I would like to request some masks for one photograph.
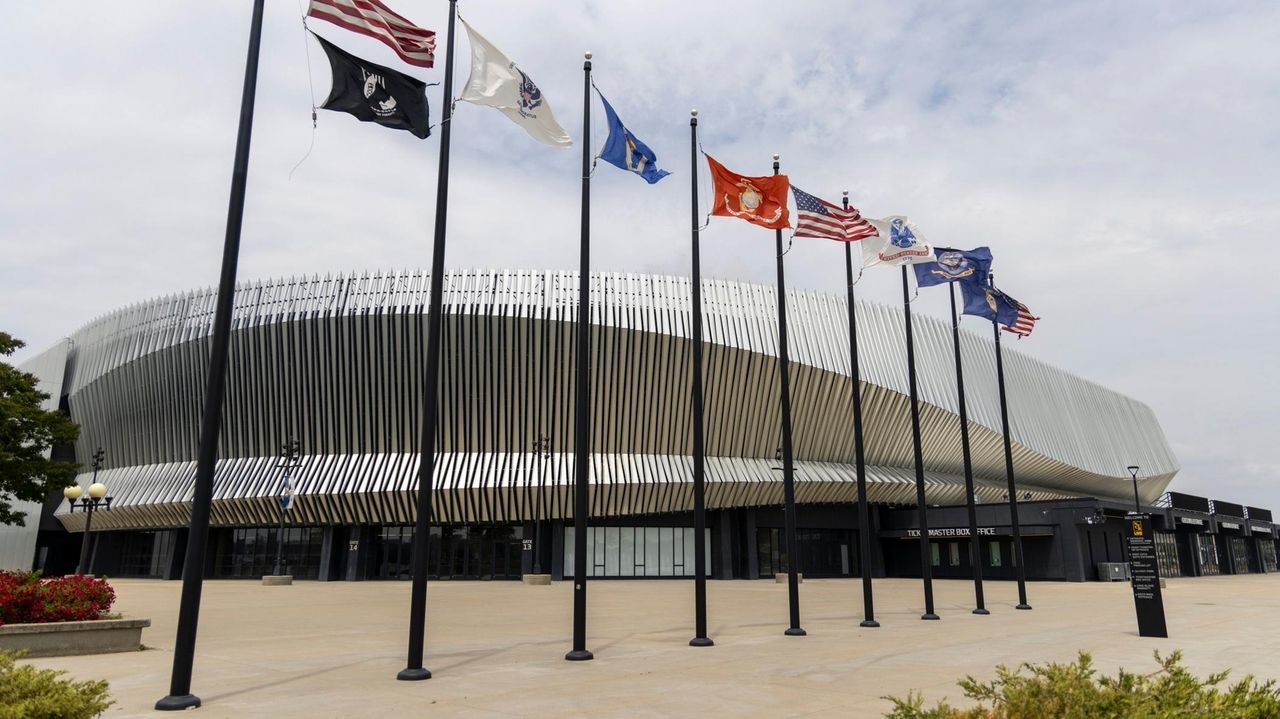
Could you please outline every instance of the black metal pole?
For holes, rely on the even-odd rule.
[[[533,562],[533,574],[541,574],[540,556],[541,552],[541,540],[540,523],[541,515],[543,476],[542,478],[543,456],[547,449],[546,441],[540,433],[534,444],[535,451],[536,471],[538,478],[538,501],[534,509],[535,517],[534,521]]]
[[[865,465],[865,451],[861,397],[855,292],[854,287],[856,278],[853,271],[852,242],[845,242],[848,319],[849,324],[855,465],[858,495],[859,547],[864,609],[864,619],[859,626],[872,628],[881,626],[874,617],[870,515],[867,493]],[[848,210],[848,199],[846,191],[842,199],[844,208]]]
[[[590,376],[589,372],[591,307],[589,258],[590,254],[590,125],[591,53],[587,52],[584,64],[584,94],[580,265],[577,328],[577,358],[575,392],[575,429],[574,578],[573,647],[564,657],[570,661],[593,660],[593,655],[586,647],[587,571],[587,551],[588,487],[591,475],[590,418]]]
[[[86,496],[81,505],[86,512],[86,525],[82,540],[82,546],[76,574],[81,575],[85,574],[88,568],[88,557],[92,516],[96,503],[91,496]],[[90,487],[97,482],[97,476],[102,464],[104,453],[99,447],[93,456],[93,473]],[[71,500],[71,508],[73,512],[75,503]]]
[[[76,574],[83,575],[87,573],[91,526],[93,514],[97,502],[88,497],[87,502],[82,502],[82,508],[84,508],[86,513],[86,524],[82,540],[82,544],[79,562]],[[95,473],[95,483],[96,481],[96,471]]]
[[[1027,601],[1024,557],[1020,529],[1011,443],[1002,355],[1001,334],[998,322],[992,321],[993,326],[1002,427],[1004,452],[1006,467],[1007,490],[1013,538],[1019,601],[1015,608],[1022,610],[1032,610]],[[994,274],[989,279],[994,285]]]
[[[283,498],[278,498],[280,507],[279,512],[279,525],[277,537],[277,548],[275,566],[273,573],[274,576],[282,576],[282,570],[284,539],[284,533],[286,514],[285,502]],[[284,468],[284,475],[285,485],[288,486],[288,482],[291,466],[287,463]],[[289,462],[291,458],[286,457],[286,462]]]
[[[936,620],[940,617],[934,612],[930,546],[925,489],[916,374],[914,359],[914,343],[907,266],[902,265],[902,276],[907,354],[909,377],[910,404],[918,515],[918,520],[920,527],[920,539],[921,567],[925,604],[925,613],[920,617],[924,620]]]
[[[438,421],[438,391],[441,348],[448,196],[449,156],[452,121],[452,85],[454,66],[456,0],[450,0],[442,109],[440,125],[441,134],[430,285],[422,431],[420,438],[419,481],[413,544],[412,562],[410,619],[406,667],[397,673],[397,680],[416,681],[431,679],[432,674],[424,665],[429,541],[436,448],[435,444]]]
[[[966,492],[966,500],[969,526],[971,563],[973,575],[976,607],[973,614],[986,615],[991,614],[985,607],[984,597],[981,547],[977,529],[975,493],[963,374],[961,349],[956,302],[955,282],[950,282],[949,286],[959,411],[959,420],[961,428],[962,452]]]
[[[1134,512],[1140,514],[1141,510],[1138,489],[1137,475],[1138,467],[1130,467],[1128,468],[1131,473],[1133,481],[1133,487],[1135,503],[1135,508]]]
[[[254,0],[248,48],[221,269],[211,341],[211,348],[203,407],[188,542],[183,568],[183,580],[169,694],[156,702],[155,709],[165,711],[199,707],[202,701],[191,692],[191,680],[198,623],[215,468],[226,374],[237,264],[246,188],[264,0]]]
[[[779,331],[779,354],[778,361],[781,389],[782,435],[785,545],[787,553],[789,625],[785,635],[802,636],[807,634],[800,624],[798,565],[799,561],[796,537],[796,513],[794,487],[794,472],[789,373],[789,361],[784,264],[784,253],[782,243],[782,229],[777,229],[776,234],[777,296]],[[780,174],[779,154],[773,156],[773,175]]]
[[[690,122],[691,132],[691,197],[692,259],[691,294],[693,381],[692,411],[693,415],[693,458],[695,589],[695,637],[688,642],[692,646],[711,646],[715,643],[707,635],[705,517],[705,458],[703,368],[703,343],[697,171],[697,111],[692,109]]]

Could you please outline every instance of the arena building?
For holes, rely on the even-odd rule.
[[[295,497],[283,535],[289,573],[319,579],[408,578],[412,543],[423,387],[428,277],[419,271],[250,281],[237,288],[224,418],[214,492],[209,577],[256,577],[271,571],[278,536],[281,445],[297,439],[304,458],[289,480]],[[573,381],[577,275],[565,272],[457,271],[446,277],[441,405],[430,561],[432,578],[515,578],[535,570],[561,577],[572,572]],[[92,570],[117,576],[179,577],[184,554],[215,292],[201,290],[142,303],[104,315],[26,364],[83,430],[75,447],[59,450],[82,464],[101,446],[111,506],[94,514]],[[602,274],[592,277],[592,394],[591,575],[614,577],[681,577],[693,573],[690,282],[682,277]],[[1274,543],[1263,542],[1261,510],[1240,511],[1240,522],[1220,522],[1205,503],[1204,524],[1177,523],[1164,491],[1179,467],[1157,420],[1147,405],[1005,347],[1004,356],[1027,574],[1030,578],[1092,580],[1099,563],[1123,561],[1121,520],[1134,503],[1128,464],[1142,467],[1136,489],[1145,509],[1167,516],[1174,564],[1193,574],[1206,565],[1199,534],[1235,531],[1247,537],[1257,571],[1275,567]],[[756,578],[784,570],[775,288],[724,280],[704,283],[708,544],[711,572],[717,578]],[[846,305],[844,297],[792,291],[788,297],[800,570],[810,577],[860,574]],[[859,302],[860,357],[875,575],[920,575],[902,309]],[[950,326],[918,315],[914,323],[934,576],[970,576],[966,517]],[[982,333],[961,332],[985,576],[1014,576],[993,344],[987,324],[974,321]],[[85,515],[52,496],[41,515],[33,563],[51,573],[73,571]]]

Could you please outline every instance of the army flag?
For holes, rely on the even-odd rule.
[[[868,220],[877,229],[877,235],[862,240],[864,267],[870,267],[882,265],[897,266],[908,264],[935,262],[936,257],[933,250],[920,231],[907,217],[894,215],[878,220]]]
[[[566,131],[556,122],[551,109],[538,86],[518,66],[463,20],[471,44],[471,74],[459,100],[498,109],[535,139],[553,147],[569,147],[573,143]]]
[[[348,53],[313,33],[323,48],[330,62],[332,71],[332,89],[321,108],[351,114],[361,121],[372,122],[391,128],[406,130],[420,138],[427,138],[430,133],[428,108],[424,83],[407,75],[361,59]]]
[[[621,169],[637,174],[650,184],[654,184],[671,173],[657,167],[655,153],[645,144],[627,130],[608,101],[600,93],[600,97],[606,112],[606,117],[609,127],[609,134],[599,158]]]
[[[1018,321],[1020,303],[999,290],[984,283],[976,283],[960,282],[964,301],[963,314],[978,316],[1006,326],[1015,325]]]
[[[913,266],[919,288],[957,281],[985,285],[991,268],[992,256],[988,247],[979,247],[972,250],[958,250],[950,248],[935,247],[934,252],[937,259],[929,263],[918,263]]]
[[[759,177],[744,176],[732,172],[704,152],[713,180],[713,202],[712,215],[737,217],[757,225],[771,229],[781,229],[789,227],[789,214],[787,206],[787,197],[789,182],[786,175],[775,175]]]

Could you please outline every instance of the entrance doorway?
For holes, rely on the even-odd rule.
[[[519,579],[522,575],[521,567],[523,528],[516,526],[498,526],[442,527],[430,527],[428,546],[428,579]],[[377,536],[375,554],[377,564],[373,577],[381,579],[410,579],[412,568],[414,526],[390,526],[383,527]]]
[[[806,577],[847,577],[859,575],[857,546],[853,531],[841,529],[796,529],[798,560],[797,570]],[[757,528],[757,554],[760,577],[768,577],[788,571],[788,565],[784,530],[777,528]]]

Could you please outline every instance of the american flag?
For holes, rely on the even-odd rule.
[[[851,242],[878,235],[877,231],[871,223],[864,219],[856,208],[845,209],[806,193],[793,185],[791,188],[796,202],[798,217],[795,236]]]
[[[390,47],[407,64],[429,68],[433,66],[436,33],[416,26],[377,0],[310,0],[308,15],[327,21],[351,31],[377,39]]]
[[[1031,314],[1025,304],[1018,302],[1018,317],[1015,323],[1011,326],[1002,326],[1003,330],[1017,335],[1021,338],[1030,335],[1033,330],[1035,322],[1039,319]]]

